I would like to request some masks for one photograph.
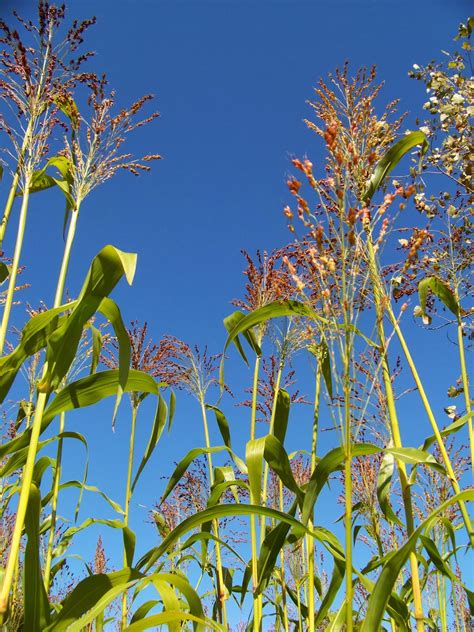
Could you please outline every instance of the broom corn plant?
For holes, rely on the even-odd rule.
[[[168,334],[154,344],[147,323],[126,325],[111,293],[123,279],[132,284],[138,257],[108,244],[93,258],[77,298],[66,300],[80,213],[85,213],[90,193],[122,169],[136,175],[149,170],[158,153],[136,158],[122,149],[130,132],[152,122],[159,114],[141,115],[153,97],[148,94],[121,110],[105,76],[82,70],[92,53],[75,54],[94,19],[73,22],[61,41],[65,7],[39,0],[37,24],[15,15],[18,30],[1,21],[0,118],[11,180],[0,228],[0,244],[12,250],[11,265],[2,262],[1,277],[7,281],[0,332],[0,403],[17,396],[19,374],[27,375],[28,391],[0,446],[2,541],[0,607],[1,629],[56,632],[106,629],[110,624],[131,632],[156,627],[170,630],[356,632],[469,629],[474,603],[460,554],[472,548],[474,537],[469,511],[474,492],[464,481],[473,465],[474,441],[468,358],[472,310],[466,307],[472,288],[469,275],[472,258],[472,78],[468,76],[472,19],[459,27],[460,50],[443,65],[414,66],[409,74],[426,85],[430,97],[425,107],[431,117],[420,129],[404,132],[397,100],[380,109],[375,67],[351,75],[348,63],[317,85],[307,126],[323,143],[325,163],[293,158],[288,187],[292,202],[283,208],[292,240],[281,249],[245,257],[245,296],[224,321],[222,354],[211,355]],[[114,397],[111,432],[124,394],[130,396],[131,412],[122,504],[87,483],[87,461],[83,480],[63,480],[64,443],[71,440],[87,447],[89,439],[65,423],[67,413]],[[65,201],[64,246],[51,308],[30,309],[16,345],[8,339],[31,197],[51,188]],[[158,539],[147,551],[133,530],[135,490],[165,431],[174,432],[175,389],[196,398],[205,444],[181,456],[150,516]],[[456,329],[458,377],[445,396],[463,403],[446,407],[451,422],[442,428],[424,373],[407,341],[408,302],[417,299],[413,315],[435,333],[437,320]],[[88,536],[94,526],[116,529],[124,542],[119,560],[106,560],[103,536],[98,537],[94,563],[84,565],[85,578],[67,581],[67,558],[77,556],[76,535]],[[245,433],[229,421],[223,408],[232,392],[226,382],[226,366],[238,355],[246,372],[249,418]],[[431,433],[419,447],[407,446],[407,406],[401,406],[398,375],[408,369],[410,398],[419,398]],[[295,407],[306,402],[298,379],[304,361],[314,363],[312,406],[299,406],[299,416],[309,418],[308,444],[293,452]],[[83,496],[97,493],[115,517],[90,517],[76,524]],[[59,517],[63,489],[78,489],[79,498],[71,521]],[[328,524],[325,502],[328,487],[344,511],[336,524]],[[406,228],[404,211],[411,204],[421,216],[423,225]],[[20,212],[15,243],[6,240],[17,198]],[[150,438],[139,456],[138,423],[148,424]],[[443,191],[429,194],[434,177],[443,179]],[[244,457],[232,439],[237,432],[244,441]],[[142,402],[155,398],[154,415]],[[213,419],[221,439],[214,446]],[[218,402],[208,400],[221,387]],[[62,129],[62,144],[52,131]]]

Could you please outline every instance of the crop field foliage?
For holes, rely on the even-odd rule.
[[[319,81],[314,90],[307,132],[318,137],[325,157],[314,164],[309,157],[293,158],[282,220],[290,230],[286,247],[245,256],[245,288],[224,323],[215,322],[215,340],[222,340],[219,356],[169,335],[153,342],[147,323],[125,323],[112,293],[118,284],[133,283],[138,256],[106,244],[91,261],[78,296],[68,295],[68,277],[82,255],[73,248],[84,200],[122,169],[138,176],[159,167],[159,153],[132,156],[126,148],[129,133],[157,122],[149,94],[128,105],[119,104],[104,75],[89,71],[88,29],[96,20],[70,21],[65,8],[40,0],[35,22],[16,16],[0,21],[0,86],[1,178],[5,202],[0,227],[0,400],[2,404],[0,629],[48,632],[118,630],[315,631],[471,631],[474,604],[469,559],[474,539],[471,517],[474,440],[468,357],[472,340],[472,205],[474,88],[470,45],[473,18],[461,24],[448,56],[408,72],[428,93],[417,129],[407,130],[397,101],[384,105],[375,69],[342,67]],[[120,501],[88,482],[87,462],[82,479],[68,480],[64,473],[64,445],[77,444],[78,455],[87,453],[95,434],[74,427],[68,416],[73,409],[86,418],[106,397],[114,401],[112,419],[100,432],[112,433],[118,411],[128,424],[128,459],[114,466],[124,483]],[[185,391],[193,396],[203,435],[199,446],[180,456],[172,472],[160,471],[162,498],[150,498],[149,520],[154,526],[154,541],[148,550],[130,527],[133,495],[163,436],[174,434],[173,419]],[[29,288],[22,258],[31,197],[41,197],[46,189],[65,207],[61,268],[43,272],[57,280],[54,296],[42,296],[42,287]],[[453,343],[437,368],[445,385],[445,409],[441,414],[430,398],[431,385],[415,340],[422,328],[434,339],[448,332]],[[232,424],[233,386],[226,378],[241,370],[248,381],[243,407],[249,420],[245,426]],[[292,415],[296,409],[311,425],[311,440],[293,451]],[[412,420],[403,401],[408,393],[419,402],[416,422],[426,438],[417,445],[406,444]],[[101,498],[115,518],[80,517],[81,504],[91,495]],[[77,538],[93,538],[101,527],[94,560],[82,560]],[[120,534],[122,554],[110,561],[107,538],[111,531]],[[143,454],[136,446],[137,420],[150,434]],[[77,503],[68,516],[60,500],[73,489]],[[319,509],[324,495],[332,502],[334,515]],[[442,374],[446,364],[457,377],[453,384]],[[301,381],[312,384],[310,396],[299,393]]]

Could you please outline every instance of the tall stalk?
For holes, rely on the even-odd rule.
[[[0,329],[0,356],[3,352],[7,333],[13,299],[23,243],[28,209],[29,197],[30,178],[26,178],[25,182],[20,213],[17,236],[8,287]]]
[[[314,582],[315,568],[315,553],[314,538],[307,534],[305,537],[307,546],[308,562],[308,598],[307,602],[308,610],[308,628],[309,632],[315,632],[315,601],[314,596],[315,586]],[[312,444],[311,451],[311,472],[314,472],[316,465],[316,457],[319,426],[319,415],[321,387],[321,373],[320,362],[318,358],[316,371],[315,386],[315,395],[313,413]],[[312,531],[314,520],[314,516],[308,522],[308,528]]]
[[[13,176],[12,182],[4,209],[3,217],[0,223],[0,252],[3,248],[3,241],[13,205],[16,195],[20,178],[21,167],[22,167],[26,150],[30,142],[33,128],[33,118],[30,118],[24,137],[20,153],[18,157],[17,167]]]
[[[129,443],[129,451],[125,492],[124,513],[123,523],[125,527],[128,527],[129,521],[129,510],[132,490],[131,489],[132,481],[133,463],[136,429],[136,423],[139,405],[137,396],[134,392],[132,395],[132,413],[130,434]],[[127,615],[128,611],[127,596],[127,590],[122,593],[121,616],[122,630],[124,630],[127,625]],[[124,569],[128,566],[127,553],[124,545],[123,562]]]
[[[371,278],[376,312],[376,323],[379,343],[382,353],[381,357],[382,373],[390,425],[391,434],[395,448],[402,448],[402,443],[395,400],[387,354],[387,343],[383,324],[384,312],[384,293],[376,260],[371,232],[367,228],[367,248],[369,263],[369,270]],[[412,552],[410,556],[410,566],[414,605],[414,614],[417,628],[417,632],[424,632],[424,618],[418,564],[416,553]],[[414,521],[411,491],[411,487],[408,482],[408,478],[405,463],[397,459],[397,466],[402,493],[408,537],[414,532]]]
[[[28,504],[40,434],[43,415],[47,399],[47,393],[40,392],[38,395],[31,431],[30,443],[29,443],[26,463],[23,470],[21,487],[14,528],[11,540],[11,546],[3,578],[2,586],[0,590],[0,625],[4,623],[5,614],[7,613],[10,592],[19,554],[21,538]],[[47,363],[45,363],[44,374],[47,370]]]
[[[257,564],[258,560],[257,541],[256,516],[253,513],[250,517],[251,544],[253,599],[254,607],[253,628],[254,632],[260,632],[262,613],[262,599],[261,595],[256,595],[258,583],[258,569]],[[253,382],[251,412],[250,439],[255,440],[257,402],[258,390],[258,380],[261,356],[257,355],[255,360]],[[251,504],[260,505],[260,498],[255,498],[251,491]]]
[[[216,566],[218,586],[218,593],[217,597],[219,601],[222,615],[222,622],[226,630],[228,629],[226,599],[226,592],[223,575],[222,557],[220,544],[217,540],[215,543],[216,561]],[[204,431],[206,448],[209,450],[211,445],[206,411],[204,399],[202,397],[200,403]],[[211,489],[214,484],[214,473],[212,456],[210,452],[207,452],[209,482]],[[219,530],[218,519],[212,521],[215,538],[219,539]]]
[[[49,594],[55,532],[57,516],[57,507],[62,465],[63,441],[61,436],[58,440],[56,459],[56,465],[54,473],[52,488],[51,509],[51,522],[45,559],[44,574],[44,583],[47,594]],[[53,307],[56,308],[62,304],[68,267],[77,224],[81,201],[78,201],[76,209],[72,212],[66,240],[55,294]],[[63,433],[65,429],[65,415],[63,412],[60,416],[59,434]]]
[[[387,312],[398,338],[415,382],[418,391],[434,434],[450,481],[455,494],[460,494],[461,490],[444,443],[443,439],[421,380],[415,363],[412,357],[407,344],[392,308],[389,303],[387,307]],[[471,545],[474,545],[474,532],[472,528],[471,521],[464,501],[460,501],[459,505],[467,533],[470,539]]]
[[[457,330],[459,355],[461,370],[462,383],[466,409],[466,414],[470,415],[472,411],[471,406],[471,401],[468,375],[466,365],[463,330],[463,325],[460,316],[458,316]],[[473,419],[469,417],[468,422],[470,446],[471,464],[471,471],[474,476],[474,432]]]

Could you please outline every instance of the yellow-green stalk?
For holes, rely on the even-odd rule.
[[[385,297],[377,265],[371,232],[367,227],[367,248],[369,264],[369,270],[372,283],[374,302],[375,302],[378,339],[382,354],[381,358],[382,372],[392,439],[395,448],[402,448],[402,443],[394,395],[387,354],[387,343],[383,324],[384,312],[384,301]],[[418,567],[418,561],[414,551],[410,556],[410,562],[414,607],[414,614],[417,628],[417,632],[424,632],[422,597]],[[408,537],[414,532],[414,522],[411,492],[405,464],[397,458],[397,467],[401,486]]]
[[[57,516],[57,506],[62,465],[63,439],[59,437],[56,456],[56,464],[53,481],[51,503],[51,522],[45,559],[44,572],[44,582],[46,593],[49,594],[49,590],[51,575],[55,531]],[[58,307],[62,302],[65,286],[68,267],[78,219],[81,202],[79,199],[76,208],[72,211],[59,274],[54,300],[53,308]],[[63,434],[65,427],[65,415],[63,412],[60,416],[59,434]]]
[[[257,564],[258,560],[256,518],[253,513],[250,517],[252,567],[253,602],[254,606],[253,627],[254,632],[260,632],[262,613],[262,599],[261,595],[256,595],[258,583],[258,569]],[[258,390],[258,381],[261,355],[257,355],[255,360],[253,382],[251,412],[250,440],[255,440],[257,402]],[[255,498],[251,490],[251,504],[259,505],[261,498]]]
[[[226,631],[228,627],[227,617],[226,598],[227,598],[223,575],[222,558],[220,544],[217,540],[215,544],[217,577],[218,583],[218,593],[217,597],[220,603],[222,615],[222,622]],[[206,448],[209,450],[211,446],[205,403],[202,396],[200,401]],[[207,453],[208,465],[208,471],[210,488],[214,485],[214,473],[212,456],[210,452]],[[212,521],[215,538],[219,539],[219,530],[218,519]]]
[[[388,305],[387,310],[388,315],[396,333],[415,382],[418,391],[434,434],[450,481],[455,494],[460,494],[461,490],[444,443],[442,436],[437,423],[417,369],[410,352],[396,317],[390,305]],[[474,533],[469,515],[464,501],[460,501],[459,505],[467,533],[470,539],[471,545],[474,545]]]

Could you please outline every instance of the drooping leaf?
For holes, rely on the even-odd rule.
[[[126,561],[128,567],[132,567],[134,554],[135,550],[136,540],[136,536],[135,532],[131,530],[127,525],[123,530],[123,536],[124,546]]]
[[[107,574],[96,574],[82,580],[65,599],[59,612],[52,620],[48,626],[42,632],[79,632],[91,621],[104,611],[108,604],[143,577],[141,573],[133,569],[129,568]]]
[[[119,383],[119,370],[108,370],[88,376],[69,384],[60,391],[46,409],[42,421],[41,432],[45,431],[56,416],[62,412],[66,412],[74,409],[87,407],[100,401],[105,398],[116,394]],[[146,392],[157,395],[162,384],[156,383],[154,379],[146,373],[130,369],[124,392]],[[28,429],[14,439],[0,446],[0,458],[24,448],[28,446],[32,430]]]
[[[302,521],[305,525],[311,517],[315,503],[321,491],[332,473],[340,468],[344,461],[344,449],[338,446],[326,454],[317,464],[307,485],[302,512]],[[353,457],[375,454],[381,451],[381,447],[368,443],[352,444],[352,453]]]
[[[442,512],[450,506],[461,501],[474,501],[474,490],[466,490],[455,495],[437,507],[417,528],[403,546],[392,554],[384,564],[378,580],[377,581],[368,602],[367,613],[361,628],[361,632],[371,632],[374,630],[378,630],[382,622],[387,603],[402,568],[406,563],[411,552],[415,550],[417,541],[422,533],[426,531]]]
[[[79,296],[75,305],[65,321],[50,335],[47,341],[47,352],[46,356],[47,372],[38,387],[39,391],[50,392],[58,387],[67,373],[76,354],[84,326],[96,312],[103,301],[115,287],[122,276],[126,276],[129,283],[133,279],[136,263],[136,255],[131,253],[124,253],[112,246],[105,246],[93,260]],[[122,369],[121,382],[123,383],[123,373],[128,371],[128,366]]]
[[[380,507],[384,516],[389,522],[402,526],[402,524],[398,517],[393,510],[390,501],[391,486],[394,468],[395,458],[392,453],[386,452],[383,456],[378,472],[377,485],[377,496]]]
[[[456,432],[461,428],[474,416],[474,412],[471,412],[462,416],[444,429],[440,433],[443,437],[447,436]],[[421,449],[421,450],[425,451],[438,439],[433,435],[427,438],[426,438]]]
[[[295,494],[300,504],[302,504],[304,499],[304,494],[294,478],[287,453],[278,439],[273,435],[269,434],[264,439],[264,457],[269,466],[287,488]]]
[[[273,434],[283,447],[285,441],[288,424],[291,401],[289,393],[284,389],[279,389],[277,397],[273,430]]]
[[[441,473],[445,473],[444,467],[437,462],[433,455],[425,451],[414,448],[405,448],[387,448],[385,451],[401,461],[411,465],[426,465],[435,469]]]
[[[166,423],[168,411],[166,403],[158,391],[158,402],[155,416],[149,440],[143,456],[132,483],[131,490],[133,492],[141,474],[152,455],[158,443]]]
[[[319,364],[329,397],[332,399],[333,397],[332,370],[331,372],[329,349],[326,341],[323,335],[320,343],[317,345],[309,345],[308,349],[316,358]]]
[[[215,406],[206,404],[206,409],[211,410],[214,412],[217,424],[224,443],[230,450],[230,454],[240,472],[244,474],[247,473],[247,468],[243,460],[233,453],[232,447],[229,423],[223,412]]]
[[[40,557],[40,537],[39,526],[41,507],[41,498],[38,486],[32,482],[30,492],[25,520],[25,529],[27,537],[27,542],[25,550],[23,579],[24,583],[24,629],[33,632],[41,632],[49,622],[49,604],[42,577]]]
[[[230,504],[219,504],[213,507],[200,511],[185,519],[163,539],[159,546],[155,547],[146,553],[136,564],[137,569],[146,572],[153,566],[155,562],[187,532],[205,523],[228,516],[251,515],[263,516],[289,524],[300,537],[306,533],[320,541],[333,556],[342,557],[334,544],[336,538],[327,530],[317,527],[311,530],[294,518],[283,512],[266,507],[248,504]]]
[[[189,451],[185,457],[179,462],[171,476],[160,500],[160,504],[163,503],[178,483],[192,462],[198,457],[204,454],[214,454],[225,450],[228,451],[227,446],[216,446],[218,447],[206,448],[195,448]]]
[[[0,262],[0,284],[3,284],[5,280],[9,277],[10,273],[10,267],[5,264],[4,262]]]
[[[398,164],[405,155],[416,146],[422,146],[422,152],[425,152],[428,146],[427,136],[422,131],[416,131],[408,134],[401,139],[389,149],[378,163],[372,176],[369,184],[363,196],[363,200],[366,204],[370,203],[374,194],[382,185],[385,179],[388,175]]]
[[[453,292],[445,282],[435,276],[431,276],[421,280],[418,286],[421,314],[424,324],[430,325],[431,318],[426,311],[427,296],[429,290],[435,294],[450,311],[457,317],[460,315],[460,307]]]

